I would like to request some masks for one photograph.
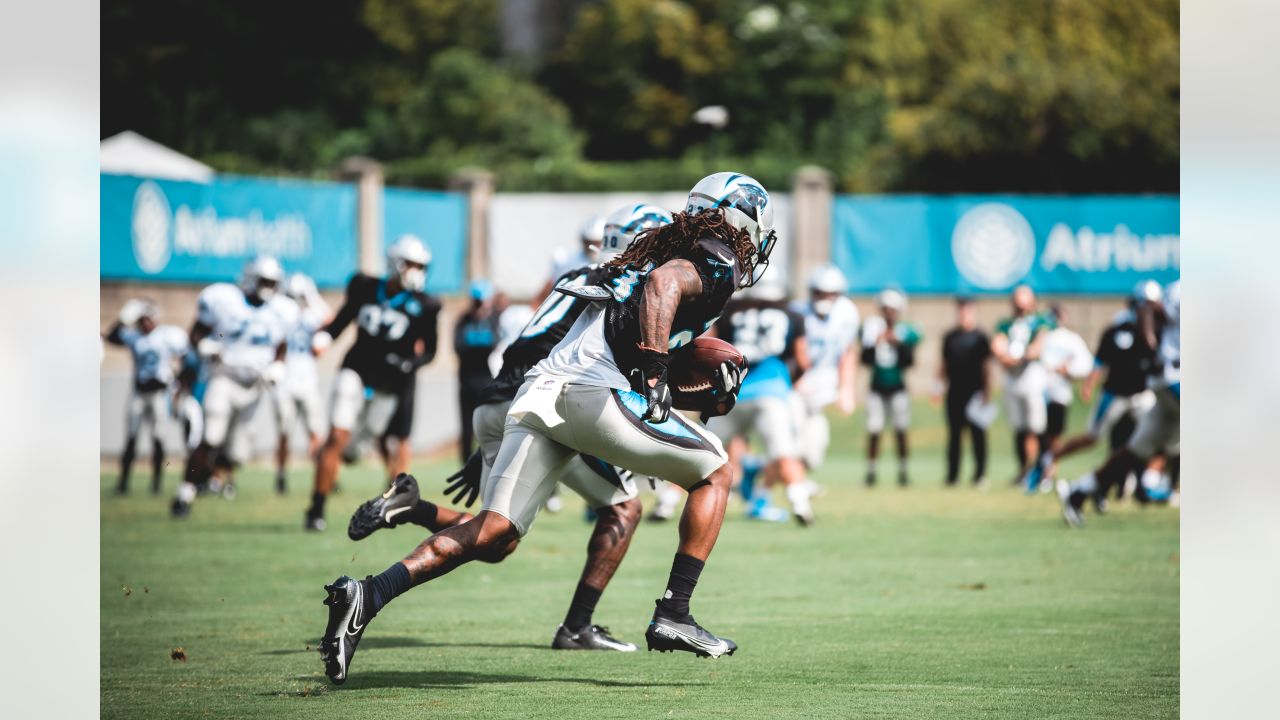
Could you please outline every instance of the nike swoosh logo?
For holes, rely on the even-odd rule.
[[[658,631],[667,633],[675,639],[681,639],[693,645],[709,651],[718,649],[721,653],[727,651],[729,645],[723,639],[719,639],[717,643],[706,643],[693,636],[689,635],[669,626],[660,624],[654,624]]]
[[[384,519],[389,522],[395,517],[401,514],[410,510],[410,507],[401,507],[388,511],[384,513]]]
[[[356,625],[356,620],[359,616],[363,605],[363,589],[357,585],[357,599],[348,623],[347,634],[355,634],[361,631],[365,624]]]
[[[727,265],[733,265],[735,259],[731,256],[727,257],[721,254],[717,251],[715,251],[715,255],[722,261]]]

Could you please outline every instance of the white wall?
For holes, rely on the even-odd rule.
[[[560,246],[576,248],[581,227],[593,215],[605,215],[628,203],[647,202],[675,211],[684,209],[686,193],[495,193],[490,210],[489,264],[494,285],[516,299],[525,299],[538,292],[549,278],[551,253]],[[771,273],[786,274],[790,259],[791,199],[789,194],[770,194],[775,204],[775,223],[779,230],[781,246],[771,259]]]

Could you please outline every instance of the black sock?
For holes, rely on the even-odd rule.
[[[704,561],[685,554],[677,553],[674,559],[666,591],[660,603],[663,609],[669,614],[679,618],[689,616],[689,602],[692,594],[704,565]]]
[[[324,508],[327,497],[325,494],[318,492],[313,492],[312,502],[308,512],[313,517],[324,517]]]
[[[594,588],[580,581],[577,586],[570,606],[563,623],[569,630],[576,631],[584,629],[591,623],[594,610],[602,594],[602,590]]]
[[[438,507],[434,504],[420,499],[415,506],[397,517],[394,524],[398,525],[408,522],[424,527],[434,532],[438,529],[436,523],[438,511]]]
[[[369,600],[370,618],[378,612],[394,598],[410,589],[411,585],[410,575],[406,566],[400,562],[396,562],[386,570],[378,575],[369,577],[364,581]]]

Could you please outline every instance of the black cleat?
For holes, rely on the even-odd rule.
[[[803,527],[810,527],[817,521],[811,509],[805,513],[795,512],[793,514],[797,523]]]
[[[559,650],[600,650],[626,652],[633,652],[637,650],[637,646],[631,643],[619,641],[610,635],[608,628],[596,625],[591,625],[579,631],[572,631],[560,624],[553,641],[552,648]]]
[[[315,514],[309,509],[304,516],[304,523],[303,527],[305,531],[314,532],[321,532],[325,531],[327,527],[327,523],[323,516]]]
[[[350,664],[360,639],[372,617],[366,610],[365,584],[346,576],[341,576],[331,585],[324,586],[327,594],[324,604],[329,606],[328,622],[324,636],[321,641],[319,651],[325,666],[325,673],[334,684],[342,684],[346,680]]]
[[[174,498],[171,504],[171,517],[175,519],[185,519],[189,517],[191,513],[191,508],[192,504],[179,498]]]
[[[700,657],[708,657],[717,658],[723,655],[732,655],[737,649],[737,645],[730,639],[717,637],[701,627],[691,615],[681,619],[666,617],[659,603],[645,635],[649,651],[657,650],[661,652],[683,651],[691,652]]]
[[[421,497],[416,479],[412,475],[401,473],[386,492],[365,502],[355,511],[350,520],[348,528],[349,539],[359,541],[380,529],[393,527],[397,516],[415,507]]]
[[[287,495],[287,478],[285,474],[281,473],[276,476],[276,492],[280,495]]]

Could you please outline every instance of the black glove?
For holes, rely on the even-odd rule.
[[[672,400],[668,385],[668,371],[669,357],[668,353],[640,346],[638,350],[640,354],[640,363],[630,371],[629,380],[633,390],[643,395],[647,401],[647,407],[642,419],[653,424],[661,424],[669,418]],[[649,380],[657,380],[651,387]]]
[[[446,478],[446,482],[453,481],[443,490],[446,496],[456,492],[451,501],[455,505],[460,503],[465,496],[465,507],[469,508],[474,504],[480,492],[480,486],[483,467],[483,462],[480,450],[476,449],[460,470]]]
[[[715,374],[711,391],[711,402],[703,414],[707,418],[725,415],[729,413],[736,404],[736,397],[747,372],[747,367],[728,362],[722,362]]]

